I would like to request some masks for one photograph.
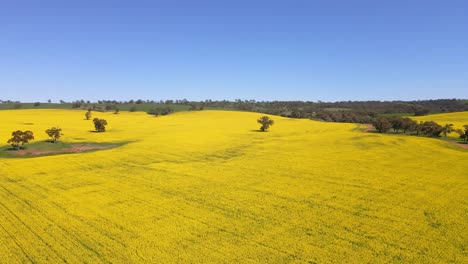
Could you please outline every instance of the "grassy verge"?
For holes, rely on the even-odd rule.
[[[43,156],[47,156],[64,154],[68,154],[90,152],[115,148],[130,143],[128,142],[104,142],[106,143],[98,142],[77,142],[73,143],[65,142],[61,142],[53,143],[49,141],[41,141],[24,145],[20,150],[15,150],[10,146],[4,146],[0,147],[0,158],[29,158]]]

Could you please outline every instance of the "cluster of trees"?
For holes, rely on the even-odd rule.
[[[319,111],[314,114],[311,118],[323,121],[330,122],[337,122],[356,123],[360,123],[364,124],[372,122],[373,119],[379,115],[374,112],[351,111],[349,110],[338,110],[336,111]],[[296,114],[291,117],[298,117]]]
[[[417,128],[419,124],[415,121],[409,118],[398,117],[390,118],[381,117],[379,118],[375,118],[372,122],[372,124],[378,132],[382,133],[386,133],[387,132],[392,128],[395,133],[399,133],[401,131],[404,133],[410,132]]]
[[[178,100],[161,100],[157,101],[153,100],[148,100],[138,99],[136,100],[132,99],[127,101],[105,100],[98,100],[97,103],[100,104],[110,104],[114,105],[125,104],[165,104],[167,105],[174,104],[189,105],[190,103],[191,102],[186,99]],[[83,99],[80,102],[84,103]],[[88,105],[91,102],[87,101]]]
[[[197,104],[194,103],[190,104],[190,106],[189,111],[193,111],[200,110],[198,111],[204,110],[204,105],[203,103]]]
[[[32,131],[28,130],[24,131],[18,130],[11,132],[11,138],[6,142],[11,145],[14,150],[18,150],[22,148],[24,148],[24,144],[26,144],[35,139],[34,137],[34,133]],[[45,133],[50,137],[51,137],[53,143],[56,143],[60,138],[63,134],[61,133],[62,129],[58,127],[53,127],[51,128],[46,130]]]
[[[419,123],[416,121],[406,117],[395,117],[389,118],[381,117],[379,118],[375,118],[372,122],[372,124],[379,133],[385,133],[392,129],[394,133],[412,133],[416,135],[423,135],[433,137],[439,137],[443,134],[446,138],[451,132],[457,132],[462,140],[468,141],[468,125],[466,125],[461,129],[455,129],[453,124],[449,124],[441,125],[433,121],[420,121]]]
[[[71,104],[71,108],[89,108],[95,111],[110,111],[114,110],[118,113],[119,105],[135,105],[130,107],[130,111],[137,111],[137,105],[145,104],[166,105],[171,105],[175,104],[182,105],[190,105],[190,103],[187,99],[177,100],[159,100],[161,101],[147,100],[140,99],[134,100],[127,100],[129,101],[106,100],[99,100],[96,102],[87,101],[83,100],[78,100],[70,102],[66,102],[60,99],[60,104]]]
[[[175,111],[170,107],[156,107],[158,108],[149,109],[151,110],[147,111],[148,114],[157,116],[162,115],[167,115],[172,113]]]
[[[96,131],[99,132],[104,132],[106,131],[106,127],[104,127],[108,124],[106,120],[104,119],[94,118],[93,121],[94,126]],[[86,120],[90,120],[92,116],[92,114],[91,109],[87,109],[89,110],[85,113],[85,116]],[[118,114],[119,113],[118,108],[114,113],[114,114]]]

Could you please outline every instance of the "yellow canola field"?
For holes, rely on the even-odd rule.
[[[93,117],[105,118],[109,124],[107,133],[92,133],[92,122],[84,119],[84,112],[71,110],[17,110],[0,112],[0,141],[5,144],[12,129],[34,130],[37,141],[47,139],[44,130],[52,126],[60,126],[65,134],[62,140],[72,142],[132,142],[118,148],[94,152],[29,158],[0,158],[0,263],[212,263],[468,263],[468,151],[445,141],[420,137],[364,133],[354,124],[329,123],[273,117],[275,124],[268,133],[257,132],[260,114],[229,111],[208,111],[184,112],[156,118],[143,113],[93,113]]]

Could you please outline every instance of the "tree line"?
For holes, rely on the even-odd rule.
[[[413,134],[418,136],[422,135],[432,137],[440,137],[442,136],[447,137],[450,133],[455,132],[459,135],[459,138],[465,141],[468,141],[468,125],[464,125],[463,128],[455,128],[453,124],[447,124],[441,125],[433,121],[422,121],[418,122],[410,118],[404,117],[380,117],[372,120],[372,124],[378,133],[386,133],[392,130],[394,134],[395,133]]]
[[[162,115],[173,112],[174,108],[188,110],[219,109],[224,109],[256,112],[293,118],[306,118],[331,122],[370,123],[375,117],[390,114],[406,114],[418,116],[434,113],[468,111],[468,100],[460,99],[449,99],[406,101],[342,101],[338,102],[306,101],[267,101],[245,100],[237,99],[233,101],[227,100],[218,100],[190,101],[186,99],[176,100],[152,100],[134,99],[125,101],[109,100],[99,100],[96,102],[81,100],[66,102],[60,99],[60,104],[66,104],[73,108],[90,109],[94,111],[119,111],[119,109],[126,109],[130,111],[145,111],[151,114],[158,115]],[[12,108],[17,109],[22,108],[23,103],[11,101],[0,101],[7,104]],[[41,103],[37,102],[32,107],[43,107]],[[170,107],[173,111],[166,111]]]

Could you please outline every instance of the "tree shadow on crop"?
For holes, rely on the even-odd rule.
[[[28,149],[24,146],[22,146],[18,149],[13,147],[8,147],[3,149],[3,151],[15,151],[24,150]]]
[[[255,130],[250,130],[250,132],[260,132],[265,133],[269,131],[263,131],[259,129]]]

